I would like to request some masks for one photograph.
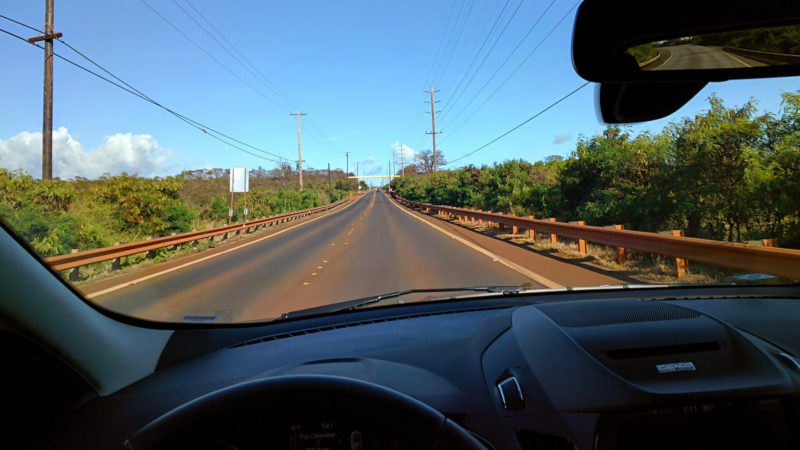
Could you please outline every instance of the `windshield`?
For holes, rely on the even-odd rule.
[[[800,277],[783,259],[800,255],[800,83],[796,77],[711,83],[677,112],[661,120],[627,126],[608,126],[595,113],[595,87],[575,74],[569,53],[576,3],[555,1],[385,2],[217,2],[202,0],[120,2],[70,2],[45,11],[45,2],[9,1],[0,8],[0,47],[7,63],[0,74],[0,218],[7,229],[22,238],[49,267],[90,301],[115,312],[154,321],[230,323],[277,319],[304,310],[331,312],[353,305],[374,307],[525,290],[698,283],[788,284]],[[640,46],[630,50],[643,63],[661,56],[661,52]],[[413,290],[413,295],[378,296]]]

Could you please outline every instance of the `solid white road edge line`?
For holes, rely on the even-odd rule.
[[[566,286],[560,284],[543,276],[521,266],[500,256],[495,254],[488,250],[451,233],[424,219],[415,215],[402,207],[390,198],[390,202],[403,212],[435,229],[440,232],[454,239],[470,248],[494,259],[498,262],[519,273],[549,288],[565,288]]]

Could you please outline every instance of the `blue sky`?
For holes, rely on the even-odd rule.
[[[153,13],[141,0],[55,2],[55,27],[66,41],[164,105],[241,140],[293,160],[298,157],[293,104],[310,115],[301,119],[305,166],[345,168],[345,151],[350,151],[351,171],[359,161],[362,173],[386,173],[393,146],[401,143],[416,151],[431,148],[425,91],[432,82],[437,90],[440,148],[450,160],[477,148],[583,83],[572,68],[570,53],[573,12],[493,96],[485,101],[576,2],[556,0],[526,39],[522,39],[551,1],[524,0],[504,33],[458,101],[456,87],[473,76],[467,70],[504,4],[505,0],[337,1],[295,1],[289,2],[189,0],[293,105],[287,105],[212,40],[171,0],[144,0],[245,81],[234,77]],[[56,164],[56,176],[69,176],[83,169],[89,177],[100,171],[136,171],[143,175],[166,174],[206,167],[272,167],[276,164],[228,148],[161,110],[56,59],[54,125],[58,132],[56,150],[70,158]],[[4,167],[36,164],[40,153],[42,51],[5,35],[0,35],[5,70],[0,71],[0,147]],[[509,136],[457,164],[482,164],[513,158],[538,160],[550,154],[568,155],[579,137],[595,134],[605,128],[596,116],[593,84]],[[635,126],[634,131],[659,130],[667,123],[704,110],[706,98],[714,91],[730,105],[740,105],[755,96],[763,109],[778,110],[780,91],[800,89],[799,78],[712,83],[693,100],[670,118]],[[44,20],[44,1],[5,0],[0,13],[39,28]],[[476,68],[521,0],[510,0],[472,69]],[[29,38],[33,33],[0,18],[0,27]],[[79,62],[81,58],[57,42],[56,51]],[[482,93],[478,92],[506,58],[510,59]],[[475,101],[457,118],[458,113],[477,94]],[[175,0],[189,12],[194,13],[184,0]]]

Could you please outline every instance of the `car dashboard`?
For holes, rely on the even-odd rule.
[[[697,288],[646,290],[600,290],[554,294],[532,294],[375,308],[263,325],[176,330],[152,375],[114,394],[92,398],[37,434],[39,446],[49,448],[137,448],[130,439],[159,416],[209,393],[249,381],[293,376],[324,375],[363,381],[397,391],[432,407],[474,435],[486,448],[509,449],[756,448],[800,448],[800,307],[793,288]],[[170,447],[227,449],[296,448],[420,448],[401,416],[392,424],[381,418],[380,406],[343,401],[322,407],[300,391],[282,411],[261,411],[256,404],[245,414],[222,416],[213,423],[183,431]]]

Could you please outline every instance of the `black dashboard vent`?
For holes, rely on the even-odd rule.
[[[344,328],[402,320],[434,316],[472,312],[505,309],[510,306],[494,306],[490,307],[474,308],[452,311],[452,310],[405,315],[341,323],[334,324],[327,326],[317,327],[270,335],[265,336],[249,340],[233,345],[227,348],[236,348],[271,341],[302,335],[310,334]]]
[[[621,300],[597,302],[589,301],[562,302],[538,305],[538,308],[560,326],[567,327],[587,327],[627,323],[655,321],[689,319],[699,317],[700,313],[684,308],[668,304],[637,300]]]

